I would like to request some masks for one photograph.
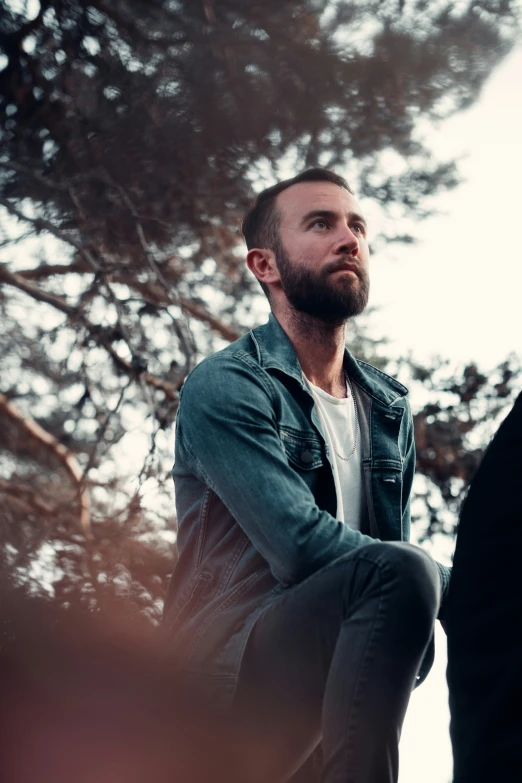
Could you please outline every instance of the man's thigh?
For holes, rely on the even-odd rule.
[[[234,707],[247,734],[251,735],[261,754],[269,747],[271,755],[283,754],[293,757],[296,770],[320,742],[322,730],[321,712],[326,683],[342,620],[342,587],[348,570],[354,567],[355,558],[345,557],[313,575],[302,584],[289,588],[258,620],[247,645],[241,669]]]
[[[257,769],[263,769],[268,754],[275,769],[297,770],[319,743],[322,735],[324,698],[333,658],[345,618],[353,620],[353,629],[344,627],[343,648],[346,653],[346,671],[339,664],[339,649],[334,668],[337,683],[328,682],[329,692],[344,702],[350,700],[351,688],[356,682],[356,673],[351,680],[349,659],[360,662],[368,648],[368,633],[375,628],[375,616],[370,608],[371,601],[380,612],[386,604],[381,591],[388,592],[392,626],[398,627],[400,610],[394,598],[393,577],[382,587],[381,570],[389,568],[399,575],[402,564],[407,570],[413,559],[414,566],[422,560],[419,584],[421,590],[426,565],[426,581],[432,580],[431,567],[437,580],[436,568],[426,554],[408,544],[377,542],[338,559],[297,586],[288,589],[258,620],[247,645],[236,692],[235,711],[245,735],[243,748],[246,756],[259,754]],[[392,656],[384,652],[385,666],[393,667]],[[383,680],[390,682],[389,672],[383,671]],[[413,591],[404,589],[408,596]]]
[[[258,620],[249,639],[242,664],[235,704],[260,727],[266,721],[269,732],[279,722],[288,728],[300,726],[316,741],[320,739],[321,708],[327,677],[343,617],[343,586],[349,570],[356,566],[356,557],[346,556],[308,578],[304,583],[289,588]]]

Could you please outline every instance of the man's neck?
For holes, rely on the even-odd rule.
[[[293,309],[273,313],[289,338],[295,350],[302,369],[307,379],[313,384],[335,397],[342,398],[347,396],[346,384],[343,367],[346,324],[331,324]]]

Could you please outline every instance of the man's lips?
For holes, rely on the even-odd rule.
[[[339,272],[351,272],[357,276],[360,276],[360,269],[358,264],[354,263],[343,263],[345,264],[335,266],[328,272],[331,274]]]

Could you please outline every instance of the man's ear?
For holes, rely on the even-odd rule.
[[[267,249],[254,248],[249,250],[246,256],[246,262],[249,269],[260,282],[267,284],[272,284],[280,281],[280,276],[273,250]]]

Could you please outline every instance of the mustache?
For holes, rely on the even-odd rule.
[[[334,272],[345,269],[353,271],[360,277],[364,277],[364,271],[359,262],[352,257],[346,256],[335,260],[326,266],[323,270],[325,276]]]

